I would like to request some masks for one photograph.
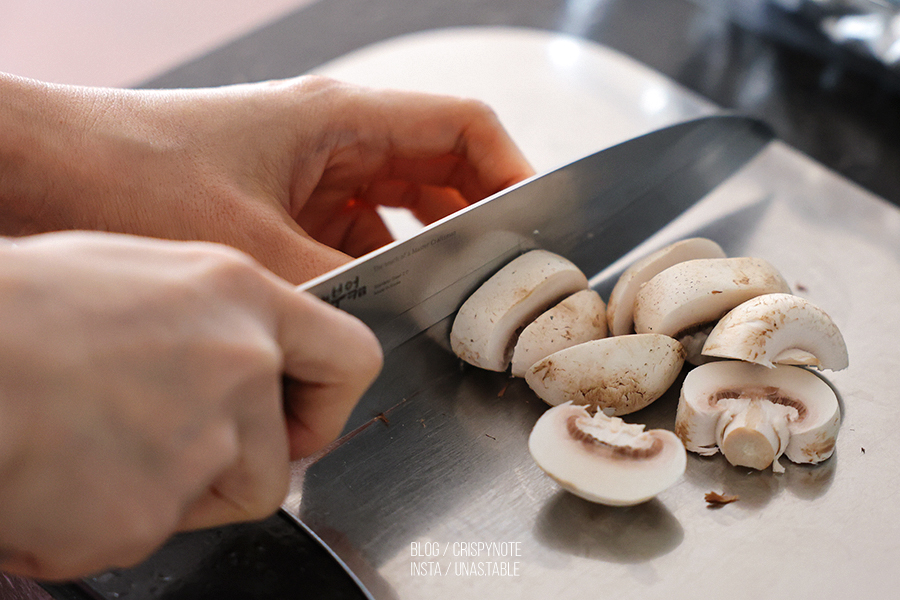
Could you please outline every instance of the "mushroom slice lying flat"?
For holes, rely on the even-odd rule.
[[[710,334],[703,348],[703,355],[743,360],[771,367],[776,363],[791,364],[804,364],[822,369],[839,370],[848,367],[847,348],[839,329],[825,311],[803,298],[789,294],[769,294],[756,297],[736,307],[720,320]]]
[[[669,245],[636,262],[622,273],[610,295],[607,310],[607,319],[610,336],[623,335],[633,333],[633,311],[635,299],[642,285],[653,277],[667,268],[688,260],[707,258],[725,258],[726,254],[716,242],[705,238],[689,238]]]
[[[573,263],[555,254],[542,250],[533,250],[522,255],[510,262],[478,288],[463,304],[454,320],[450,336],[452,350],[461,359],[480,368],[502,372],[508,368],[518,334],[528,324],[548,308],[567,296],[588,287],[587,278]]]
[[[607,328],[605,314],[606,306],[599,294],[588,288],[574,294],[543,313],[523,330],[516,343],[512,359],[511,374],[521,378],[533,364],[554,352],[588,341],[607,337]]]
[[[684,363],[684,351],[680,343],[671,337],[657,334],[633,334],[590,341],[556,352],[535,363],[525,374],[527,385],[544,401],[553,406],[568,402],[581,405],[587,405],[614,415],[628,414],[643,408],[661,396],[673,383]]]
[[[731,464],[762,470],[771,465],[775,471],[783,470],[776,460],[783,454],[796,463],[818,463],[830,457],[833,451],[840,422],[839,402],[831,387],[813,373],[801,367],[782,365],[771,368],[739,361],[718,361],[696,367],[685,378],[677,411],[675,432],[688,450],[703,455],[711,455],[720,450]]]
[[[708,332],[719,319],[737,305],[762,294],[790,292],[790,288],[778,271],[768,262],[759,258],[739,257],[719,259],[697,259],[679,263],[662,271],[643,285],[635,299],[634,316],[635,330],[639,333],[661,333],[679,339],[686,348],[688,362],[697,363]]]
[[[529,450],[536,464],[566,490],[589,501],[616,506],[627,506],[647,501],[677,482],[685,472],[686,454],[683,445],[672,432],[664,430],[645,430],[643,425],[626,423],[617,417],[609,417],[599,410],[592,416],[586,407],[567,403],[547,410],[538,420],[529,436]]]

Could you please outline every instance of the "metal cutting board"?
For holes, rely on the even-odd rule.
[[[900,462],[890,446],[900,421],[894,401],[900,364],[889,336],[900,334],[900,323],[892,308],[900,297],[900,213],[776,141],[735,176],[633,253],[631,258],[685,235],[704,235],[719,241],[730,255],[760,255],[779,267],[796,292],[827,308],[846,335],[852,367],[828,376],[841,398],[845,413],[835,455],[819,466],[787,465],[784,475],[733,468],[720,457],[690,457],[684,481],[649,502],[629,509],[589,504],[561,490],[532,463],[525,444],[532,424],[546,408],[520,380],[461,366],[442,345],[447,319],[394,349],[388,363],[391,398],[376,386],[369,415],[356,414],[358,427],[322,457],[297,466],[293,491],[285,508],[330,545],[376,598],[542,598],[559,594],[603,598],[790,598],[891,597],[900,582],[894,566],[900,558],[900,519],[897,514]],[[673,427],[678,383],[665,397],[627,419],[657,427]],[[457,551],[474,543],[515,545],[514,556],[463,556]],[[516,574],[483,576],[458,569],[489,561],[506,563]],[[593,284],[605,297],[626,260],[594,274]],[[710,490],[739,495],[740,501],[717,510],[708,508],[703,495]],[[421,556],[424,548],[436,549],[440,556]],[[605,240],[597,235],[593,247],[601,251]]]
[[[701,234],[717,240],[730,255],[758,255],[776,264],[796,292],[825,307],[843,331],[850,351],[851,368],[826,376],[840,394],[843,421],[835,455],[820,466],[787,465],[783,475],[734,469],[720,457],[690,457],[685,480],[647,504],[625,509],[591,505],[563,492],[534,466],[524,445],[531,425],[545,408],[520,381],[460,366],[442,346],[446,323],[433,326],[430,344],[401,346],[406,373],[397,375],[395,397],[374,408],[386,411],[380,420],[358,412],[352,437],[318,460],[297,466],[294,491],[284,507],[330,544],[377,598],[541,598],[564,595],[594,598],[689,599],[708,597],[795,599],[800,598],[893,597],[900,582],[895,566],[900,560],[900,456],[890,448],[900,424],[900,410],[893,406],[900,384],[900,362],[894,341],[900,334],[900,319],[894,309],[900,298],[900,211],[780,142],[773,142],[754,160],[657,235],[619,261],[592,274],[592,285],[606,298],[618,274],[632,260],[678,238]],[[625,65],[598,46],[598,61],[581,80],[564,73],[561,83],[590,81],[601,99],[621,92],[622,76],[636,89],[616,105],[622,116],[640,125],[644,98],[659,93],[685,105],[685,114],[709,108],[637,64]],[[490,36],[504,38],[497,46],[516,52],[518,31],[477,31],[470,44],[463,43],[470,32],[448,32],[432,37],[434,54],[451,48],[477,74],[479,57],[490,56]],[[514,575],[457,574],[456,563],[499,560],[488,556],[454,556],[454,543],[515,543],[518,555],[499,559],[519,566]],[[405,50],[384,46],[355,63],[362,77],[390,74]],[[672,427],[678,390],[629,418],[655,426]],[[741,500],[720,509],[708,509],[703,497],[708,490],[737,494]],[[502,114],[517,115],[515,101],[496,98]],[[421,556],[421,550],[436,545],[441,557]],[[413,383],[420,374],[428,380],[423,389]],[[421,76],[424,81],[440,80],[439,72]],[[338,72],[347,79],[354,71],[342,65]],[[429,569],[427,563],[440,563],[441,575]],[[420,37],[418,51],[433,49]],[[579,46],[581,60],[594,49]],[[404,83],[417,77],[406,69]],[[493,78],[486,91],[500,88]]]

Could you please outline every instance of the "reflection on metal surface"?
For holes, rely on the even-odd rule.
[[[409,373],[409,378],[427,377],[388,414],[387,424],[378,420],[309,466],[291,510],[344,556],[351,555],[363,583],[386,590],[375,598],[455,597],[487,594],[493,598],[542,598],[550,594],[591,595],[601,584],[609,597],[648,599],[714,597],[727,587],[732,598],[867,597],[888,597],[899,579],[891,566],[898,558],[896,536],[900,528],[892,499],[900,485],[897,454],[883,450],[899,421],[891,404],[900,358],[879,342],[885,330],[900,333],[900,317],[891,308],[900,296],[900,244],[894,234],[900,224],[899,212],[781,144],[775,142],[745,168],[661,232],[660,236],[711,235],[731,253],[760,256],[776,264],[798,293],[829,309],[844,333],[851,354],[851,368],[824,376],[840,392],[844,416],[835,455],[818,466],[787,464],[784,475],[732,467],[721,457],[690,456],[685,479],[650,503],[626,509],[592,505],[562,491],[531,462],[526,445],[531,426],[545,408],[522,381],[460,365],[445,350],[419,336],[398,349],[417,354],[428,346],[436,347],[429,363]],[[459,541],[519,542],[518,577],[480,578],[445,572],[466,557],[418,558],[413,545],[434,544],[443,551]],[[659,400],[626,420],[672,429],[680,381]],[[739,496],[737,501],[715,511],[703,499],[711,491]],[[595,289],[609,289],[616,273],[592,279]],[[416,569],[420,563],[444,570],[441,576],[426,575]]]
[[[611,507],[591,503],[564,491],[560,491],[546,502],[536,521],[535,528],[535,540],[547,549],[601,562],[624,563],[639,563],[653,560],[674,550],[684,540],[684,531],[681,525],[663,503],[656,499],[631,507]]]

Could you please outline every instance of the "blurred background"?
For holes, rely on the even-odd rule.
[[[774,127],[779,137],[853,181],[896,204],[900,204],[900,0],[254,0],[132,0],[124,3],[111,0],[32,0],[20,3],[7,0],[0,26],[0,70],[53,82],[114,86],[183,87],[213,85],[296,75],[364,46],[407,33],[443,27],[497,25],[529,27],[572,34],[625,53],[723,107],[760,117]]]
[[[51,82],[106,86],[130,86],[147,79],[271,21],[313,0],[131,0],[124,2],[113,0],[5,0],[0,25],[0,70]]]

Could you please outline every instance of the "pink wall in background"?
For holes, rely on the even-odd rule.
[[[109,86],[126,86],[138,83],[259,27],[295,9],[312,3],[317,0],[120,0],[6,0],[0,23],[0,71],[57,83]]]

